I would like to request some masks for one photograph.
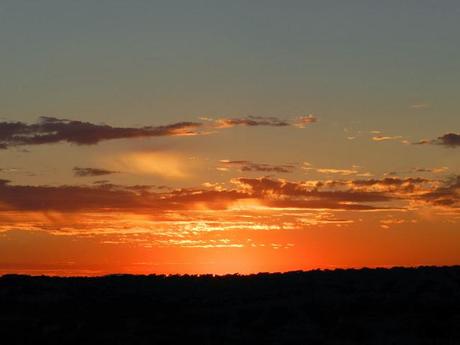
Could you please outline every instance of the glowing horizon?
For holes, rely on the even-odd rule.
[[[334,1],[333,6],[314,2],[293,2],[284,5],[272,0],[257,4],[238,0],[224,5],[206,1],[194,4],[184,1],[159,2],[141,1],[126,7],[116,0],[110,7],[88,1],[65,5],[45,1],[41,4],[11,3],[0,4],[0,36],[6,49],[0,58],[3,83],[0,89],[0,274],[13,273],[64,275],[98,275],[116,273],[214,274],[271,272],[328,268],[451,265],[460,264],[460,103],[456,94],[460,80],[457,40],[459,3],[451,1],[433,5],[425,1],[385,4]]]

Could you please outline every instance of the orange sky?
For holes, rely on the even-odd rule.
[[[339,267],[441,265],[460,264],[460,97],[459,1],[402,1],[386,2],[336,1],[174,1],[82,2],[14,1],[0,3],[0,180],[0,273],[95,275],[110,273],[244,273]]]

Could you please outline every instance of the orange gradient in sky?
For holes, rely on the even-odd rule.
[[[205,183],[203,187],[174,189],[142,185],[124,186],[103,182],[90,186],[38,186],[16,185],[7,181],[1,181],[0,234],[0,272],[71,275],[95,275],[113,273],[247,273],[304,269],[345,267],[452,264],[460,260],[460,239],[456,198],[460,183],[459,179],[443,181],[437,179],[401,178],[330,180],[291,180],[265,177],[255,178],[233,178],[228,184]]]
[[[274,209],[261,206],[262,202],[249,199],[231,205],[222,210],[204,209],[202,204],[192,210],[155,214],[116,212],[2,212],[2,219],[0,249],[2,253],[1,273],[17,273],[63,275],[95,275],[115,273],[213,274],[271,272],[315,268],[403,266],[454,264],[460,259],[460,233],[447,223],[439,222],[439,216],[413,221],[413,215],[403,214],[398,220],[388,216],[382,221],[377,221],[376,212],[361,212],[341,211],[336,213],[324,210]],[[432,235],[436,226],[436,236]]]

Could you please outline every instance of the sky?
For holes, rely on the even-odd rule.
[[[53,1],[3,0],[0,5],[0,274],[100,275],[113,273],[222,274],[358,267],[449,265],[460,264],[460,46],[458,42],[460,1],[328,1],[217,0]]]

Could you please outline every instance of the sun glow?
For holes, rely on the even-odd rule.
[[[165,152],[156,151],[152,152],[133,152],[121,154],[110,160],[109,165],[116,169],[136,174],[149,175],[155,175],[167,178],[182,179],[188,177],[191,173],[187,170],[190,168],[190,164],[186,164],[187,160],[186,158],[179,154],[171,152]]]

